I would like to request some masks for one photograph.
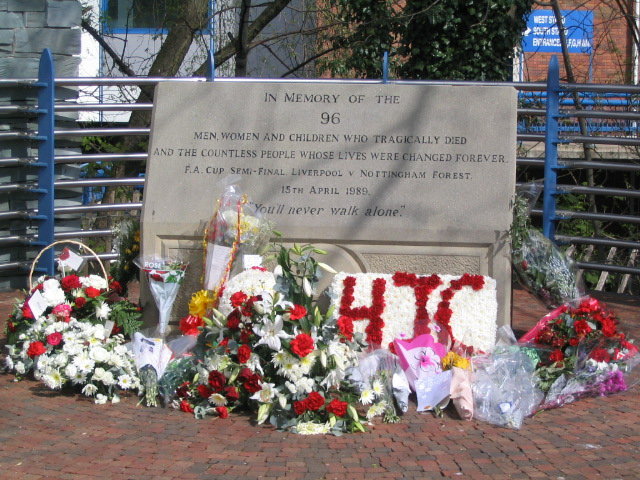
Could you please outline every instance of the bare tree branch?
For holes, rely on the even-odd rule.
[[[137,77],[136,73],[129,67],[104,39],[100,34],[100,33],[93,28],[86,19],[82,19],[81,23],[81,27],[95,39],[104,50],[112,59],[121,72],[130,77]]]

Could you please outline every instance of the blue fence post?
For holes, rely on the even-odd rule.
[[[37,244],[43,246],[50,245],[54,240],[54,121],[54,108],[55,94],[53,58],[50,49],[44,49],[40,58],[38,80],[39,91],[38,98],[38,109],[40,113],[38,124],[38,136],[39,140],[38,153],[38,163],[40,167],[38,175],[38,215],[34,218],[39,219]],[[54,252],[52,248],[42,253],[37,266],[37,270],[50,275],[54,275]]]
[[[387,84],[388,82],[388,72],[389,68],[388,51],[385,51],[383,55],[382,71],[383,75],[383,84]]]
[[[549,63],[548,71],[547,90],[546,119],[545,150],[544,181],[543,204],[543,234],[553,241],[555,236],[556,205],[557,185],[557,174],[558,162],[557,147],[560,142],[559,137],[559,110],[560,96],[559,65],[557,56],[553,55]]]

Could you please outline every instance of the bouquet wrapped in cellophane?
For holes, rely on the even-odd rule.
[[[637,346],[623,333],[618,330],[618,321],[614,314],[602,303],[595,299],[587,297],[576,307],[565,305],[551,312],[540,320],[533,328],[519,339],[519,344],[534,345],[539,349],[544,348],[550,351],[536,366],[537,384],[547,396],[537,410],[557,408],[584,397],[606,395],[626,390],[631,382],[628,377],[635,365],[640,362]]]
[[[235,178],[228,178],[222,195],[217,201],[215,211],[205,232],[203,243],[204,256],[203,281],[203,289],[212,292],[212,304],[217,306],[218,298],[228,278],[247,268],[261,265],[261,254],[267,246],[273,231],[273,223],[266,220],[242,192],[239,186],[234,183]]]
[[[511,232],[512,264],[520,283],[540,300],[549,308],[555,308],[566,303],[574,303],[584,296],[584,290],[581,285],[576,264],[550,240],[532,226],[529,216],[532,208],[540,193],[542,187],[540,183],[524,184],[517,190],[514,205],[514,217]]]

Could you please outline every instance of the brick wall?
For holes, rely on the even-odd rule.
[[[619,9],[610,7],[615,6],[615,2],[606,2],[602,0],[564,0],[560,2],[562,10],[578,9],[583,10],[592,10],[594,17],[592,55],[574,53],[570,54],[572,68],[577,82],[608,83],[616,84],[633,82],[632,57],[632,44],[629,29]],[[524,52],[524,58],[523,81],[546,81],[548,62],[553,53],[531,52]],[[566,79],[566,74],[561,54],[557,54],[561,67],[561,79]],[[590,80],[590,62],[592,78]]]

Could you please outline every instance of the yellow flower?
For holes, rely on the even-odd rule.
[[[213,299],[209,297],[208,290],[200,290],[192,295],[192,297],[189,303],[189,314],[200,317],[206,316],[207,311],[212,307],[213,303]]]
[[[468,369],[470,366],[470,360],[467,358],[456,355],[456,358],[454,359],[453,366],[456,367],[463,369]]]
[[[470,365],[470,361],[466,358],[463,357],[451,351],[446,354],[446,356],[442,358],[442,366],[443,370],[448,370],[452,368],[452,367],[456,367],[464,369],[468,369]]]

